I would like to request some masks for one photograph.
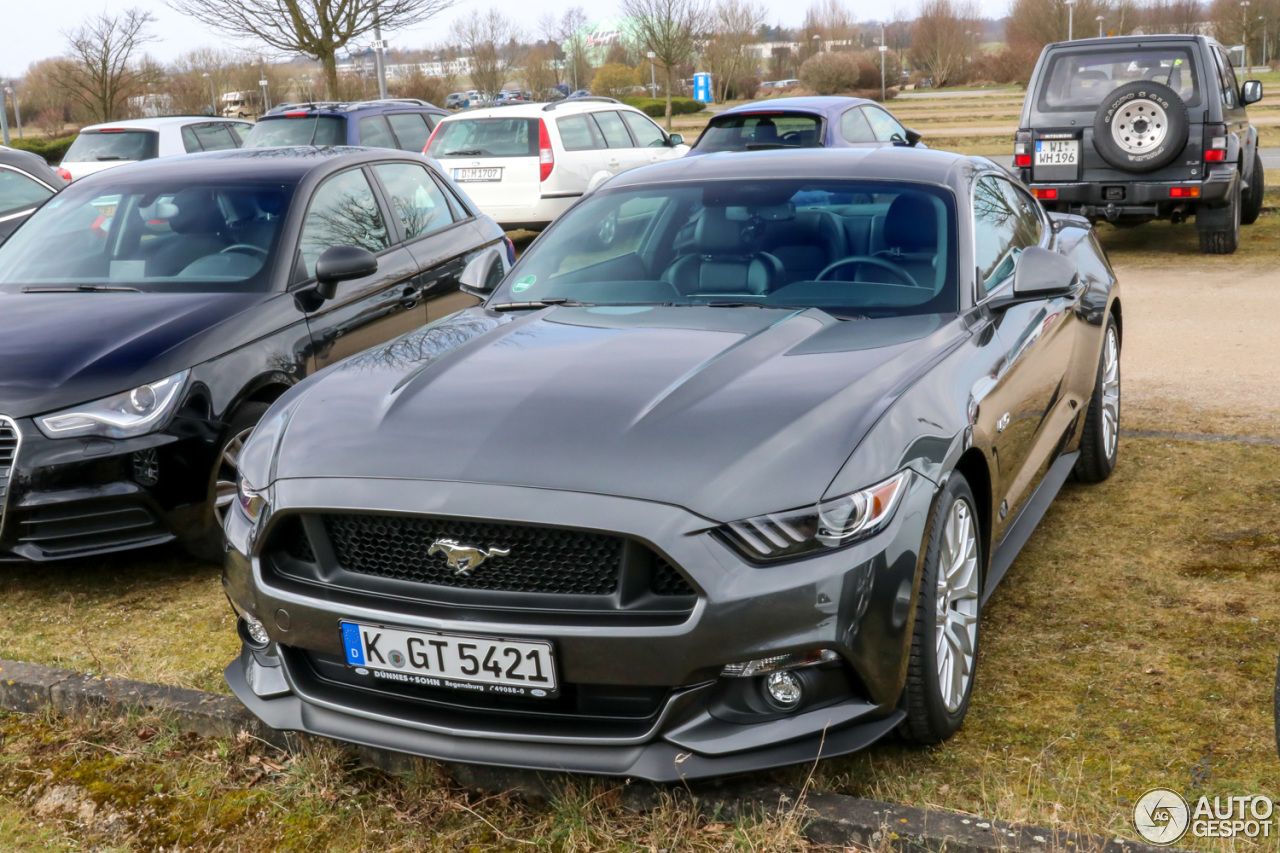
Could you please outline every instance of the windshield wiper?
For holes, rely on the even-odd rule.
[[[721,308],[737,308],[742,307],[765,308],[769,308],[786,307],[784,306],[777,306],[767,305],[757,302],[735,301],[722,301],[720,302],[709,302],[704,304],[704,307]]]
[[[107,156],[95,155],[95,161],[99,162],[116,161],[120,161],[128,159],[124,156],[116,156],[118,155]]]
[[[498,311],[523,310],[537,309],[554,306],[589,307],[595,304],[564,297],[551,297],[545,299],[519,302],[517,301],[496,303],[486,306],[489,310]]]
[[[86,292],[143,292],[135,287],[86,284],[68,286],[24,287],[22,293],[63,293]]]
[[[481,156],[484,152],[479,149],[461,149],[461,150],[444,151],[444,156]]]

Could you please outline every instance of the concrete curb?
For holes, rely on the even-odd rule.
[[[804,808],[803,835],[816,844],[899,850],[914,853],[1031,853],[1181,853],[1174,849],[1088,835],[1026,827],[823,792],[815,792],[739,779],[700,784],[690,787],[626,783],[622,791],[623,806],[639,812],[655,809],[663,793],[694,802],[701,813],[720,819],[784,814]],[[85,675],[74,671],[0,659],[0,709],[31,714],[49,706],[70,717],[80,718],[103,712],[154,712],[163,714],[181,729],[206,737],[231,738],[244,730],[282,749],[297,749],[308,737],[266,728],[234,697],[125,679]],[[488,792],[504,792],[532,800],[544,800],[553,794],[556,775],[475,765],[445,764],[446,771],[462,786]],[[362,761],[391,773],[403,773],[413,767],[415,759],[392,751],[355,747]]]

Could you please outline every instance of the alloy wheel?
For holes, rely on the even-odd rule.
[[[951,508],[944,525],[937,576],[935,632],[935,642],[938,682],[942,700],[948,711],[954,713],[960,708],[973,677],[979,613],[979,578],[977,534],[972,508],[965,499],[957,499]]]
[[[1147,100],[1138,100],[1129,104],[1113,119],[1111,132],[1114,143],[1128,154],[1142,154],[1158,148],[1168,135],[1168,116],[1159,105]]]
[[[1103,442],[1107,459],[1114,459],[1117,450],[1120,407],[1120,381],[1119,348],[1116,330],[1112,327],[1107,330],[1103,356],[1102,416]]]
[[[237,487],[238,463],[239,456],[245,442],[253,431],[253,427],[249,427],[233,436],[224,447],[218,463],[219,467],[215,484],[214,517],[220,528],[224,523],[227,509],[235,499]]]

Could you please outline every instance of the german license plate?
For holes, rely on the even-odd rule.
[[[1077,165],[1079,156],[1079,140],[1036,140],[1035,166],[1070,166]]]
[[[557,692],[552,646],[546,642],[402,630],[383,626],[341,622],[345,658],[348,665],[377,679],[414,684],[422,686],[540,698],[554,697]]]
[[[494,182],[501,181],[503,169],[499,167],[489,167],[487,168],[457,168],[453,170],[455,182]]]

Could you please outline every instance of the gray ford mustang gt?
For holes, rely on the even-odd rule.
[[[446,760],[673,780],[777,766],[861,749],[895,729],[914,743],[941,742],[963,723],[973,690],[981,608],[1067,477],[1101,482],[1117,463],[1121,309],[1115,277],[1086,220],[1049,213],[991,161],[926,150],[818,150],[712,155],[633,170],[611,180],[554,223],[510,270],[496,251],[471,261],[461,282],[487,300],[303,381],[274,403],[241,453],[237,510],[228,514],[225,585],[237,613],[243,653],[225,672],[233,691],[266,724]]]

